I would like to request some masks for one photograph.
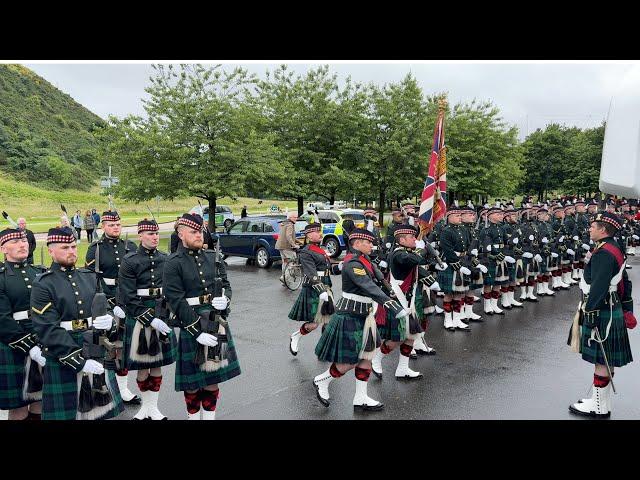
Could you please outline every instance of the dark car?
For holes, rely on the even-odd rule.
[[[285,221],[286,217],[282,215],[248,216],[235,222],[224,232],[219,234],[221,252],[225,257],[241,257],[253,259],[260,268],[267,268],[275,261],[281,261],[280,252],[274,248],[279,235],[281,222]],[[297,221],[296,226],[296,237],[300,237],[306,223],[305,221]]]

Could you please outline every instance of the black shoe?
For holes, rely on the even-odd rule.
[[[416,351],[419,355],[424,356],[435,355],[436,353],[435,349],[433,349],[429,351],[420,350],[416,350]]]
[[[477,319],[470,319],[470,323],[471,322],[481,323],[485,321],[481,318]]]
[[[126,402],[123,398],[123,403],[126,405],[140,405],[141,403],[141,399],[139,396],[135,395],[134,396],[134,397]]]
[[[325,406],[325,407],[329,407],[330,403],[330,401],[321,397],[320,395],[318,386],[314,383],[313,384],[313,385],[316,391],[316,395],[321,404]]]
[[[420,375],[413,377],[407,375],[405,376],[395,376],[396,380],[402,381],[400,380],[406,380],[411,381],[421,379],[423,378],[423,374],[421,373],[418,374]]]
[[[512,305],[513,308],[524,308],[524,305]],[[536,299],[535,301],[537,301]]]
[[[382,373],[380,372],[376,372],[372,367],[372,372],[378,379],[382,379]]]
[[[569,411],[572,413],[580,416],[596,418],[609,418],[611,413],[612,412],[608,412],[607,414],[597,414],[594,412],[585,412],[578,410],[573,407],[573,405],[569,405]],[[577,402],[580,403],[582,402]]]
[[[291,348],[292,339],[290,339],[289,349],[291,354],[296,357],[298,352],[293,351],[292,346]]]
[[[509,306],[501,306],[501,309],[506,310],[511,310],[513,308],[510,304]]]
[[[456,328],[454,327],[447,327],[446,330],[451,332],[455,332]]]
[[[361,405],[354,405],[354,410],[359,409],[363,411],[379,411],[383,409],[385,404],[381,403],[381,402],[374,406],[370,406],[365,404]]]
[[[471,329],[470,328],[466,328],[456,327],[456,330],[461,331],[463,331],[469,333],[471,332]]]
[[[417,353],[411,353],[410,355],[410,359],[417,359],[418,357]]]

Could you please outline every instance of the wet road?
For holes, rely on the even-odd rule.
[[[437,355],[410,360],[411,368],[424,373],[424,379],[415,382],[398,381],[393,377],[399,353],[395,350],[383,360],[384,375],[382,381],[372,375],[369,384],[369,396],[386,404],[383,412],[354,412],[351,403],[356,386],[352,371],[330,385],[332,404],[327,409],[317,401],[311,379],[328,368],[328,364],[317,360],[313,351],[320,332],[313,332],[301,340],[298,356],[294,358],[288,351],[289,334],[297,328],[297,323],[288,319],[287,314],[298,293],[289,291],[279,283],[280,265],[267,270],[245,265],[244,259],[228,259],[228,273],[233,289],[232,314],[230,319],[243,374],[222,384],[217,418],[222,420],[243,419],[577,419],[567,411],[569,404],[586,395],[593,378],[593,367],[570,351],[566,343],[570,323],[578,302],[578,287],[557,293],[554,298],[543,297],[536,303],[526,303],[524,309],[514,309],[501,316],[485,317],[485,322],[471,325],[472,333],[445,331],[442,326],[443,316],[435,316],[428,333],[428,343],[437,350]],[[640,419],[640,361],[633,363],[617,370],[615,380],[618,395],[614,395],[612,419]],[[159,408],[171,419],[184,419],[186,415],[182,393],[173,391],[174,370],[172,366],[163,368],[165,381],[160,397]],[[631,257],[629,275],[636,285],[640,285],[640,258]],[[632,349],[636,354],[640,327],[629,331]],[[129,419],[137,412],[138,406],[131,406],[118,418]],[[130,373],[129,388],[136,392],[135,373]],[[334,277],[334,291],[340,292],[340,278]],[[636,311],[640,311],[640,299],[635,298]],[[479,301],[473,309],[478,313],[482,312]]]

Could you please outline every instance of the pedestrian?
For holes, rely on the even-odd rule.
[[[242,210],[241,213],[241,218],[243,218],[247,217],[247,207],[248,206],[244,205]]]
[[[17,219],[18,229],[25,232],[29,246],[29,252],[27,262],[29,265],[33,265],[34,260],[33,259],[33,255],[36,248],[36,240],[34,235],[32,231],[26,228],[26,222],[25,218],[21,217]]]
[[[291,211],[287,213],[287,219],[280,223],[280,230],[278,238],[275,245],[275,249],[279,250],[282,261],[282,274],[280,277],[280,281],[284,283],[284,273],[288,262],[296,258],[296,252],[299,248],[295,236],[295,224],[298,218],[298,215],[296,211]]]
[[[83,352],[84,338],[97,330],[111,330],[114,324],[114,316],[107,314],[92,318],[91,306],[96,293],[96,274],[84,268],[76,268],[77,254],[76,240],[71,228],[50,228],[47,238],[47,246],[53,261],[49,269],[37,277],[33,284],[30,303],[34,330],[43,346],[46,353],[46,362],[43,375],[42,420],[85,420],[108,419],[116,416],[124,410],[120,393],[113,371],[105,369],[99,361],[86,358]]]
[[[94,235],[93,241],[97,240],[99,236],[98,233],[98,228],[101,219],[99,213],[97,213],[96,209],[92,209],[92,214],[94,221],[95,226]]]
[[[94,233],[96,226],[94,218],[90,210],[87,210],[85,214],[84,221],[84,227],[86,231],[87,235],[87,239],[90,244],[93,241]]]
[[[81,239],[81,232],[83,225],[83,218],[81,214],[80,210],[77,210],[75,214],[72,218],[72,225],[75,230],[76,230],[77,236],[76,234],[77,242],[80,243]]]
[[[590,236],[597,246],[585,266],[580,287],[584,296],[580,308],[583,316],[580,340],[580,351],[583,360],[595,365],[592,393],[591,397],[580,400],[569,407],[570,412],[581,416],[609,417],[612,409],[611,395],[612,387],[611,382],[615,367],[621,367],[633,361],[627,329],[635,326],[636,322],[633,312],[633,301],[631,297],[631,283],[626,276],[624,253],[613,238],[623,225],[618,215],[607,212],[596,215],[590,225]]]
[[[29,245],[24,229],[9,228],[0,232],[0,249],[4,255],[4,264],[0,263],[0,409],[8,410],[8,420],[40,420],[42,392],[42,368],[46,363],[30,318],[30,300],[32,285],[37,275],[46,269],[28,264]]]
[[[133,420],[168,420],[158,409],[159,392],[162,382],[162,367],[175,362],[177,346],[175,332],[168,325],[169,312],[162,295],[162,276],[167,254],[157,250],[159,239],[159,228],[156,221],[144,219],[138,223],[138,230],[140,245],[135,252],[124,257],[119,273],[119,293],[127,313],[125,328],[124,348],[126,352],[127,370],[137,370],[137,382],[142,398],[141,409],[134,415]]]
[[[169,256],[164,266],[162,286],[165,297],[180,327],[175,374],[175,391],[183,391],[189,420],[214,420],[219,396],[219,384],[240,375],[241,371],[228,320],[229,306],[232,295],[231,285],[227,277],[224,261],[216,259],[213,251],[203,249],[203,221],[201,216],[184,213],[178,222],[178,233],[180,240],[176,253]],[[222,292],[215,292],[217,283],[221,288]],[[205,328],[218,334],[206,333]]]

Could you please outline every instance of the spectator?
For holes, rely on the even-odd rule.
[[[76,230],[77,234],[76,239],[77,237],[78,244],[81,240],[81,232],[83,225],[83,219],[80,210],[77,210],[75,214],[72,219],[72,225],[75,230]]]
[[[241,218],[243,218],[247,217],[247,207],[248,206],[244,205],[242,210],[241,213]]]
[[[299,248],[295,236],[295,224],[299,216],[295,210],[287,213],[287,220],[282,222],[279,236],[276,242],[275,248],[280,251],[280,255],[282,260],[282,275],[279,280],[284,283],[284,271],[289,261],[295,259],[296,255],[295,251]]]
[[[33,263],[33,254],[36,248],[36,240],[34,235],[32,231],[26,228],[26,222],[25,218],[17,218],[18,229],[25,231],[27,238],[29,246],[29,250],[27,262],[32,265]]]
[[[96,227],[94,231],[94,240],[98,240],[98,227],[100,223],[101,218],[99,214],[97,213],[96,209],[92,209],[92,214],[94,221],[94,223]]]
[[[85,214],[84,221],[84,227],[87,233],[87,237],[89,244],[93,241],[94,232],[96,227],[95,221],[91,211],[87,210]]]

